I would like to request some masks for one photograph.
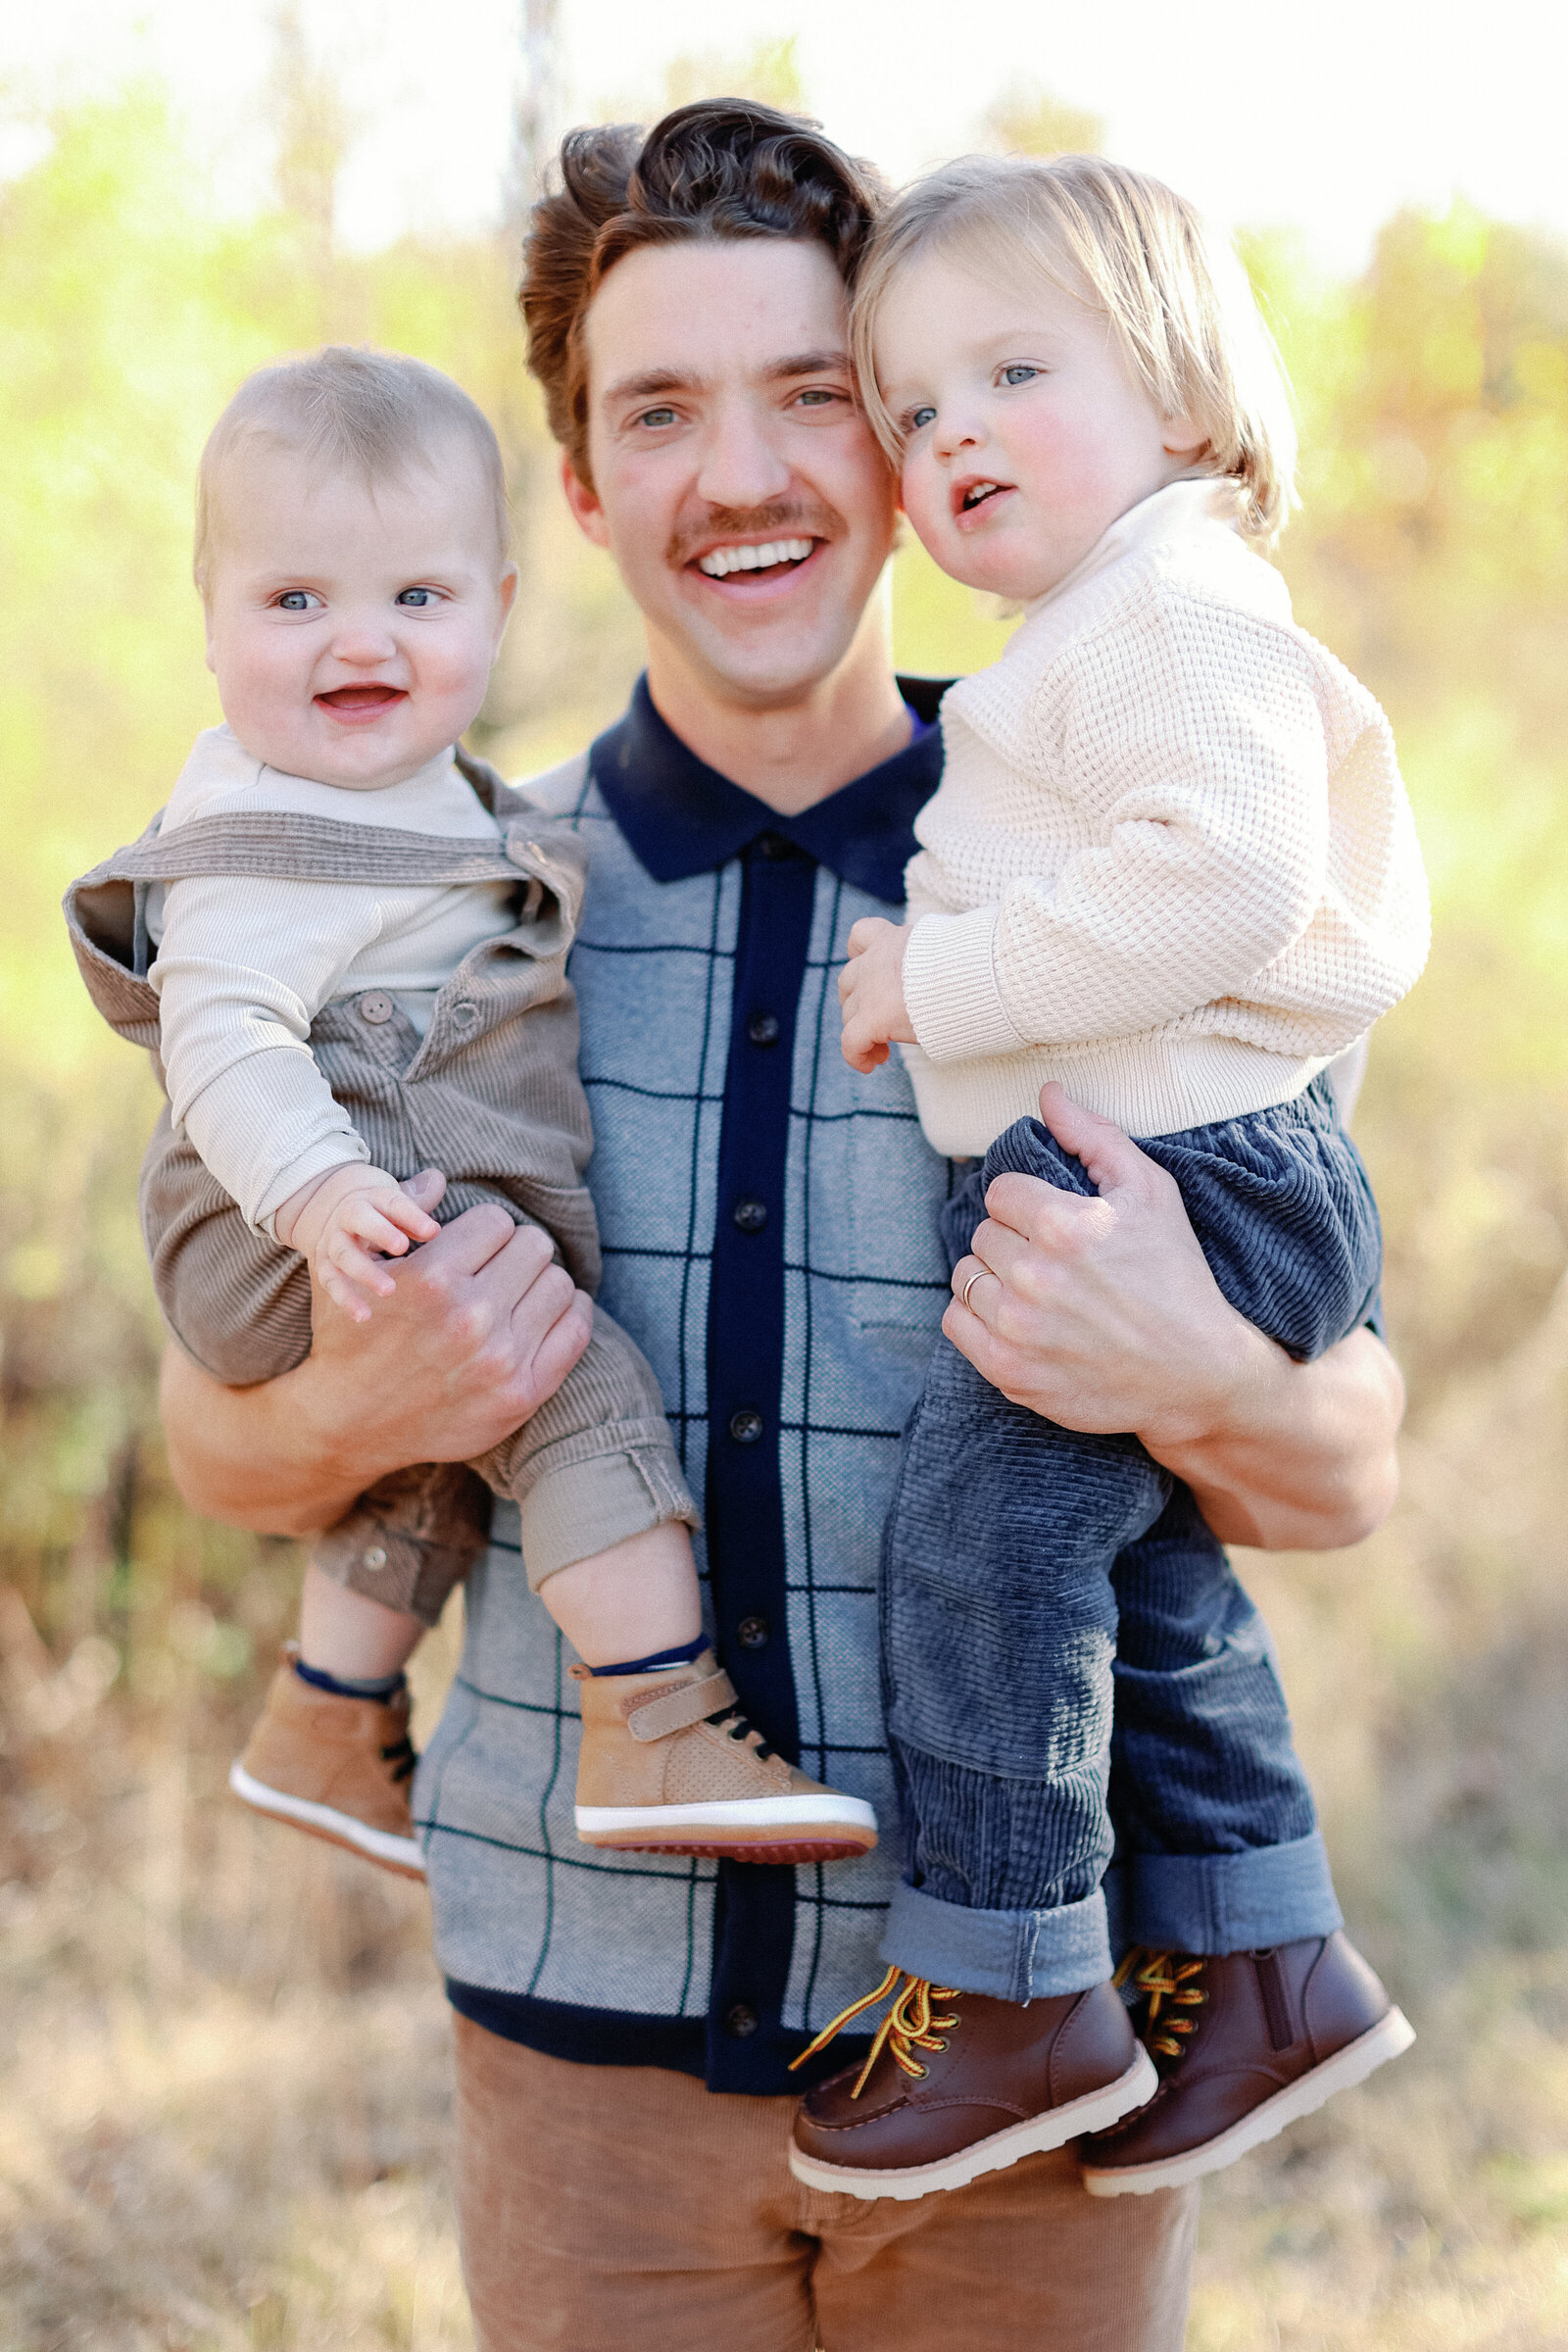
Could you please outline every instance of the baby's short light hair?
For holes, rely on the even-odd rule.
[[[493,504],[499,559],[506,562],[511,533],[504,468],[495,433],[481,411],[452,378],[421,361],[369,348],[334,345],[264,368],[246,379],[217,421],[201,455],[198,476],[194,573],[204,597],[211,579],[224,465],[249,442],[297,452],[327,469],[357,471],[368,483],[406,476],[411,466],[436,467],[443,443],[456,437],[466,443],[478,463]]]
[[[902,438],[876,385],[874,346],[877,316],[898,273],[918,255],[939,252],[967,258],[1005,287],[1038,274],[1107,314],[1135,375],[1162,416],[1191,416],[1207,437],[1202,467],[1237,482],[1239,526],[1250,539],[1271,545],[1295,502],[1296,431],[1284,370],[1231,243],[1209,230],[1194,208],[1160,181],[1094,156],[1059,156],[1051,161],[971,155],[937,169],[901,193],[881,219],[857,283],[851,331],[863,403],[877,436],[897,464]]]

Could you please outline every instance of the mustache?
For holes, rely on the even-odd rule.
[[[710,506],[701,526],[675,530],[666,545],[666,562],[681,567],[718,539],[790,536],[831,540],[843,534],[843,518],[822,501],[791,499],[744,509]]]

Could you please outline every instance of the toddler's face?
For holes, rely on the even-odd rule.
[[[251,755],[279,770],[353,789],[373,789],[401,781],[457,739],[478,712],[514,588],[516,571],[497,554],[491,501],[478,463],[455,441],[437,452],[436,466],[370,485],[356,473],[324,472],[294,453],[263,445],[236,453],[222,476],[208,604],[208,656],[227,721]]]
[[[1044,594],[1067,575],[1120,514],[1190,468],[1203,439],[1188,419],[1163,419],[1129,369],[1107,317],[1038,277],[1012,294],[940,252],[915,262],[891,285],[876,327],[877,384],[904,436],[903,502],[917,534],[944,570],[969,585],[1024,602]]]

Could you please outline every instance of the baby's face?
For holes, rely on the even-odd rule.
[[[876,325],[877,384],[904,436],[903,502],[913,527],[938,564],[959,581],[1022,602],[1044,595],[1071,571],[1120,514],[1190,468],[1203,441],[1187,419],[1163,419],[1129,368],[1108,318],[1037,275],[1011,293],[940,252],[913,263],[890,287]]]
[[[257,444],[234,455],[221,479],[208,604],[208,656],[228,723],[252,756],[282,771],[353,789],[371,790],[401,781],[456,740],[479,710],[515,584],[515,569],[498,554],[491,500],[477,461],[456,440],[434,453],[434,466],[371,485],[356,472],[323,471],[290,451]]]

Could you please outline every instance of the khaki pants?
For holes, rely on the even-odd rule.
[[[960,2191],[909,2202],[866,2201],[806,2189],[786,2170],[792,2099],[712,2095],[693,2079],[666,2070],[581,2066],[535,2053],[457,2017],[458,2214],[479,2352],[1181,2352],[1198,2210],[1196,2189],[1098,2202],[1086,2196],[1067,2153],[1037,2156]]]

